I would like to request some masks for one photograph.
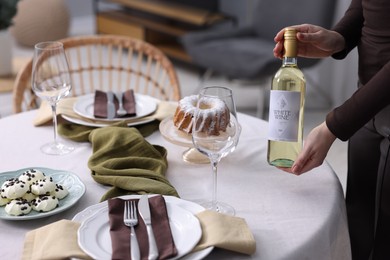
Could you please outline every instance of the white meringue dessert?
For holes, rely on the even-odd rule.
[[[5,207],[5,210],[8,215],[16,216],[20,216],[27,215],[31,210],[32,209],[30,205],[26,200],[20,199],[14,199],[7,203]]]

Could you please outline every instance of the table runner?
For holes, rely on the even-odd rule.
[[[108,191],[101,199],[102,200],[128,194],[157,194],[179,196],[175,189],[164,176],[168,166],[166,149],[158,145],[152,145],[146,141],[138,129],[129,127],[125,124],[118,123],[117,125],[100,128],[94,128],[70,124],[65,124],[59,127],[59,133],[65,137],[69,136],[72,140],[79,141],[89,141],[92,146],[93,152],[88,161],[88,166],[91,170],[91,175],[94,180],[99,183],[112,186]],[[142,129],[147,129],[148,134],[156,126],[147,124]]]

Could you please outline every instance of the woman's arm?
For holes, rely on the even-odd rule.
[[[349,52],[357,46],[360,40],[362,27],[363,27],[364,17],[363,18],[362,0],[352,0],[350,5],[344,15],[338,23],[331,29],[342,35],[345,40],[345,45],[343,50],[332,55],[332,57],[338,59],[342,59],[346,57]]]

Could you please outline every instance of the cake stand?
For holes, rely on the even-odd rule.
[[[177,129],[174,125],[172,116],[170,116],[161,121],[160,126],[159,124],[159,129],[163,137],[168,141],[179,146],[188,147],[188,149],[184,151],[182,157],[185,162],[193,163],[198,164],[205,164],[210,162],[207,156],[201,153],[193,146],[191,134],[188,134],[183,131]]]

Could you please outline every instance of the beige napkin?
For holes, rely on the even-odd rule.
[[[69,221],[71,220],[61,220],[31,231],[26,234],[25,239],[24,248],[22,256],[22,260],[44,260],[65,259],[69,259],[73,257],[80,259],[92,259],[80,249],[77,239],[77,233],[80,223]]]
[[[205,210],[196,215],[200,222],[202,229],[202,237],[197,246],[192,251],[198,251],[211,246],[250,255],[256,251],[256,242],[246,222],[243,218],[226,215],[209,210]]]
[[[158,104],[157,110],[152,114],[148,116],[140,118],[133,118],[122,120],[127,123],[132,123],[144,121],[151,119],[156,119],[160,121],[168,116],[173,115],[175,110],[177,106],[177,102],[164,101],[160,101]],[[100,124],[108,124],[107,121],[101,120],[96,119],[96,120],[83,117],[74,112],[73,107],[76,101],[77,101],[77,97],[63,98],[58,104],[57,109],[57,114],[61,115],[65,115],[69,117],[85,121],[86,122]],[[33,121],[34,126],[42,125],[52,121],[52,113],[50,105],[46,102],[43,102],[37,112],[36,116]]]
[[[22,260],[27,260],[64,259],[74,257],[81,259],[91,259],[78,247],[77,236],[77,232],[80,224],[69,220],[61,220],[31,231],[26,234],[23,253]],[[193,251],[201,250],[207,247],[212,246],[245,254],[253,254],[256,250],[256,243],[252,234],[244,219],[237,217],[229,216],[209,211],[203,211],[196,215],[200,221],[202,229],[202,236],[201,240],[197,246]]]

